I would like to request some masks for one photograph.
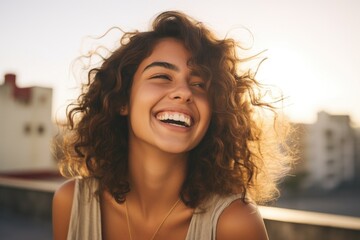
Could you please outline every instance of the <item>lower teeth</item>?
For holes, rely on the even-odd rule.
[[[185,127],[185,126],[177,124],[172,123],[168,123],[171,125],[181,127]]]
[[[181,124],[176,121],[168,120],[164,120],[166,121],[161,121],[161,122],[175,126],[182,127],[187,127],[185,124]]]

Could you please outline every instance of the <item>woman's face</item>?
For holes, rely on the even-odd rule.
[[[211,115],[211,110],[208,92],[209,82],[202,78],[190,69],[188,63],[191,55],[180,41],[172,38],[164,38],[156,44],[150,56],[143,60],[135,73],[130,94],[130,100],[126,110],[121,115],[128,115],[130,127],[129,138],[129,144],[139,150],[143,148],[152,149],[169,153],[186,153],[198,145],[208,129]]]

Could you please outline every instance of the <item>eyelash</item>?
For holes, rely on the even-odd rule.
[[[155,79],[158,78],[162,79],[171,80],[171,79],[168,75],[162,74],[158,74],[160,75],[155,75],[151,77],[151,79]]]
[[[203,89],[206,87],[206,84],[202,82],[197,82],[189,84],[192,86],[199,87]]]
[[[160,79],[171,80],[171,77],[165,74],[158,74],[160,75],[155,75],[150,78],[151,79]],[[202,89],[205,89],[206,88],[206,84],[203,82],[192,82],[194,83],[190,83],[190,86],[198,87]]]

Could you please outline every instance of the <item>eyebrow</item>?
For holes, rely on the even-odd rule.
[[[176,71],[180,71],[180,70],[176,65],[166,62],[152,62],[152,63],[148,65],[144,68],[143,72],[152,67],[162,67],[167,69]]]

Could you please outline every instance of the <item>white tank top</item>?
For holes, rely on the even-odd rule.
[[[67,240],[80,240],[84,239],[89,240],[102,240],[100,201],[93,195],[98,188],[98,181],[95,179],[77,179],[75,183],[75,188],[68,234],[67,236]],[[231,204],[235,199],[240,199],[242,195],[234,195],[226,197],[221,197],[215,194],[206,204],[206,211],[195,210],[190,223],[186,238],[185,240],[215,240],[216,234],[216,228],[219,217],[225,208]]]

